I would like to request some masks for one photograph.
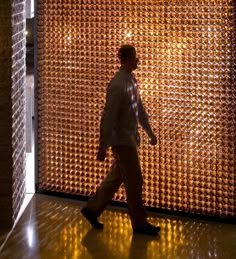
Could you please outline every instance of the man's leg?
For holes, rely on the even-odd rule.
[[[86,206],[81,211],[84,216],[85,216],[92,226],[96,228],[101,229],[103,228],[103,226],[97,219],[109,203],[120,186],[122,182],[122,177],[120,171],[120,166],[118,162],[117,164],[117,159],[115,154],[113,152],[114,156],[114,160],[111,171],[109,172],[98,189],[96,193],[88,202]]]
[[[142,174],[139,161],[137,149],[134,147],[123,146],[115,147],[115,151],[117,155],[117,158],[121,168],[120,172],[121,172],[126,191],[127,199],[127,203],[130,216],[133,229],[137,229],[142,228],[147,225],[147,216],[143,205],[142,198],[142,187],[143,181]]]
[[[156,235],[160,231],[160,227],[155,227],[147,222],[147,216],[144,208],[142,202],[142,184],[143,182],[141,170],[138,157],[137,149],[131,147],[121,146],[113,149],[115,160],[111,171],[104,180],[95,195],[88,202],[86,207],[81,210],[83,214],[95,228],[100,228],[100,229],[104,226],[97,221],[97,217],[99,217],[105,208],[112,198],[114,194],[118,189],[122,182],[124,182],[126,190],[128,208],[130,216],[133,229],[135,233],[138,233],[152,235]],[[90,213],[83,213],[83,209],[87,209]]]
[[[122,182],[122,179],[120,171],[120,167],[116,160],[116,158],[113,163],[111,171],[109,172],[101,184],[96,193],[88,202],[87,204],[87,208],[93,212],[98,218],[112,199],[114,195],[117,191],[120,186]]]

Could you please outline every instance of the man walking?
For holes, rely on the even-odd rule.
[[[87,204],[81,211],[83,215],[90,223],[94,228],[103,229],[103,224],[98,221],[98,218],[112,199],[115,193],[123,182],[126,190],[127,201],[128,209],[133,229],[133,233],[139,233],[149,235],[157,235],[161,228],[154,226],[147,222],[147,216],[142,201],[142,188],[143,180],[139,160],[137,148],[140,141],[138,131],[138,122],[142,127],[150,139],[150,145],[156,145],[157,141],[156,137],[149,124],[148,118],[139,95],[137,86],[137,82],[132,72],[137,69],[138,61],[135,48],[129,45],[124,45],[119,49],[118,56],[121,64],[120,68],[111,81],[107,89],[106,102],[101,121],[100,134],[100,143],[97,158],[100,161],[104,161],[106,156],[106,150],[111,146],[113,151],[114,160],[112,168],[93,197],[89,200]]]

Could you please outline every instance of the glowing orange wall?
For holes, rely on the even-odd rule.
[[[106,86],[118,67],[117,50],[124,43],[132,44],[136,47],[140,61],[139,68],[135,73],[138,80],[141,95],[155,132],[158,138],[158,146],[149,146],[147,137],[142,133],[142,142],[140,150],[140,157],[144,178],[144,199],[147,206],[194,213],[219,216],[235,216],[235,137],[235,104],[236,100],[235,79],[235,32],[233,18],[236,10],[232,0],[193,0],[189,1],[177,0],[116,1],[94,0],[87,1],[67,0],[56,1],[52,0],[38,0],[38,97],[39,147],[39,189],[88,196],[92,196],[109,169],[112,159],[111,154],[105,165],[95,161],[99,136],[100,117],[104,104]],[[123,186],[114,199],[118,201],[125,201],[125,192]]]

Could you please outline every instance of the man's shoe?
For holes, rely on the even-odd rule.
[[[97,229],[103,229],[103,224],[98,221],[96,215],[94,215],[94,213],[90,211],[87,207],[85,207],[81,209],[81,211],[82,215],[86,218],[93,227]]]
[[[153,235],[158,235],[158,234],[160,231],[161,230],[159,226],[156,226],[158,227],[151,225],[149,222],[147,225],[141,228],[134,229],[133,232],[135,234],[139,234],[150,235],[155,236]]]

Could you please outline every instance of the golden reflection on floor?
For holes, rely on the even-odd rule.
[[[181,259],[190,258],[219,258],[230,259],[236,258],[236,227],[235,225],[212,222],[153,213],[148,213],[150,222],[156,225],[160,225],[162,230],[158,237],[148,237],[141,235],[137,235],[133,236],[130,221],[126,210],[118,208],[110,208],[103,213],[100,220],[105,224],[103,231],[92,229],[85,219],[81,215],[80,210],[84,202],[36,194],[33,198],[14,230],[0,254],[0,259],[26,259],[31,258],[36,259],[40,258],[44,259],[72,259],[103,258],[107,259],[114,258],[133,258],[137,259],[146,258],[177,258]]]

